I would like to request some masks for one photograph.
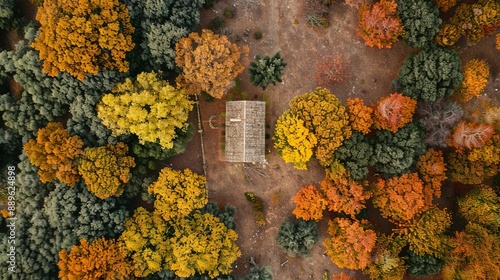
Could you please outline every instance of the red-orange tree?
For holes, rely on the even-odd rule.
[[[194,94],[199,94],[203,91],[216,98],[221,98],[231,86],[232,82],[245,68],[239,60],[248,54],[249,50],[247,46],[239,47],[235,44],[231,43],[226,36],[214,34],[211,30],[203,29],[201,35],[195,32],[191,33],[188,37],[180,39],[177,43],[175,49],[176,53],[175,62],[178,67],[182,68],[182,71],[176,80],[181,88],[185,88],[187,93]]]
[[[419,178],[417,173],[407,173],[398,177],[394,177],[387,180],[380,179],[373,185],[374,189],[374,193],[373,204],[380,209],[382,216],[397,224],[407,224],[415,217],[422,213],[426,208],[424,189],[424,182]]]
[[[390,131],[395,132],[406,124],[411,121],[417,105],[417,101],[407,96],[405,96],[399,93],[394,93],[389,96],[380,98],[377,103],[374,110],[374,127],[378,129],[385,129]]]
[[[447,143],[451,146],[456,148],[460,150],[467,148],[480,147],[484,145],[492,136],[494,132],[494,127],[491,125],[475,123],[473,122],[462,121],[457,124],[449,138],[447,139]]]
[[[46,183],[56,178],[60,181],[72,187],[80,178],[75,160],[82,154],[83,141],[77,136],[70,136],[68,130],[64,128],[62,124],[57,122],[49,122],[46,127],[39,130],[37,134],[37,138],[29,140],[24,146],[26,154],[32,164],[38,167],[38,172],[41,182]]]
[[[349,121],[352,129],[360,132],[364,134],[368,134],[373,123],[373,108],[365,105],[362,99],[358,98],[353,98],[355,99],[348,98],[346,103],[346,107],[348,108]]]
[[[361,210],[365,208],[365,202],[371,197],[371,193],[365,190],[362,185],[351,178],[345,168],[340,163],[334,164],[330,169],[326,171],[326,176],[324,180],[320,182],[321,189],[325,196],[328,208],[329,211],[342,212],[354,218]]]
[[[69,253],[64,249],[59,252],[59,278],[65,280],[75,280],[73,279],[88,280],[101,279],[112,280],[129,279],[132,269],[131,265],[126,258],[126,254],[122,250],[119,243],[112,239],[110,241],[102,237],[89,243],[86,239],[81,239],[79,246],[73,245]]]
[[[128,147],[125,143],[119,142],[116,145],[110,144],[100,147],[86,148],[79,162],[78,169],[84,180],[86,185],[90,191],[99,198],[104,199],[113,196],[119,196],[123,193],[125,184],[128,182],[131,176],[131,168],[135,167],[135,162],[133,157],[127,155]]]
[[[368,221],[364,220],[360,221],[341,218],[336,218],[333,220],[329,221],[328,232],[330,237],[325,239],[324,243],[323,243],[326,248],[326,252],[330,257],[333,263],[341,268],[358,269],[364,269],[371,261],[371,253],[375,246],[377,238],[376,233],[372,230],[367,228]]]
[[[371,5],[365,3],[358,9],[358,23],[357,34],[365,40],[365,45],[372,47],[376,46],[379,48],[391,48],[392,44],[398,41],[398,38],[404,35],[404,29],[400,18],[397,13],[397,3],[393,0],[382,0]]]
[[[101,1],[97,0],[65,1],[53,0],[44,0],[43,6],[39,7],[36,16],[41,25],[39,35],[32,44],[33,48],[39,51],[40,58],[43,62],[43,71],[50,76],[57,76],[59,72],[66,72],[82,81],[87,73],[96,74],[102,70],[117,70],[121,72],[127,72],[129,67],[125,56],[127,52],[133,49],[132,35],[134,30],[130,22],[129,11],[126,6],[118,0]]]
[[[301,218],[305,220],[314,220],[319,221],[323,216],[323,212],[326,208],[327,204],[321,193],[319,191],[315,186],[309,185],[310,186],[303,187],[291,200],[296,203],[295,208],[292,213],[298,218]]]

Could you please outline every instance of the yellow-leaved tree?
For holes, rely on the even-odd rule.
[[[469,102],[472,98],[480,96],[482,92],[487,85],[490,72],[489,66],[485,60],[473,59],[464,65],[462,70],[464,78],[459,88],[456,93],[456,98],[459,102],[464,103]]]
[[[128,134],[132,133],[138,136],[141,143],[149,142],[158,143],[165,149],[171,149],[173,146],[173,141],[176,137],[176,130],[185,130],[189,127],[187,121],[189,112],[192,108],[193,104],[183,90],[179,90],[169,85],[167,81],[161,80],[155,72],[149,73],[142,73],[137,76],[135,82],[128,78],[122,83],[116,84],[111,93],[104,95],[97,106],[97,115],[102,120],[103,124],[111,130],[114,135]]]
[[[209,278],[214,278],[220,275],[230,274],[232,271],[232,265],[241,254],[240,250],[235,243],[238,237],[237,233],[232,229],[228,229],[220,219],[209,213],[199,213],[197,212],[182,219],[176,221],[173,226],[175,231],[174,236],[169,239],[172,247],[172,260],[169,267],[179,277],[187,278],[196,274],[208,274]]]
[[[196,32],[190,33],[188,37],[182,38],[177,42],[175,49],[176,53],[175,64],[183,70],[175,81],[190,94],[199,94],[203,91],[216,98],[221,98],[231,86],[233,80],[245,69],[240,59],[248,55],[249,50],[247,46],[239,47],[235,44],[231,43],[225,35],[219,35],[208,29],[203,29],[200,35]]]
[[[126,5],[117,0],[102,1],[98,0],[65,1],[55,0],[45,0],[36,13],[36,18],[40,23],[40,31],[38,36],[32,44],[33,48],[39,52],[40,59],[43,60],[43,71],[50,76],[57,76],[59,72],[67,72],[80,80],[84,80],[86,74],[95,74],[103,70],[117,70],[125,73],[129,68],[125,53],[133,49],[132,35],[134,30],[130,22],[130,15]]]
[[[133,215],[125,223],[125,229],[119,238],[123,249],[128,258],[132,259],[133,273],[134,277],[144,277],[162,270],[169,269],[169,265],[171,261],[172,251],[171,245],[169,240],[171,236],[172,228],[158,213],[150,212],[140,206],[135,211]]]
[[[181,218],[188,215],[195,209],[203,208],[208,201],[206,186],[206,177],[193,172],[188,168],[183,171],[179,171],[166,167],[161,170],[158,179],[148,187],[148,192],[154,194],[155,198],[154,206],[157,212],[167,221],[177,218]]]
[[[307,163],[311,158],[313,154],[313,150],[317,143],[317,140],[314,134],[309,131],[304,125],[304,121],[295,116],[288,110],[283,113],[277,121],[274,134],[274,146],[283,160],[288,163],[293,163],[296,169],[305,170],[307,169]]]
[[[95,240],[90,243],[85,239],[80,239],[80,245],[73,245],[69,253],[63,248],[59,253],[59,278],[65,280],[71,280],[75,279],[86,280],[102,279],[107,280],[119,280],[130,279],[130,273],[133,271],[131,265],[126,258],[125,252],[121,250],[120,243],[113,239],[107,240],[102,237]]]
[[[24,146],[26,154],[32,164],[38,167],[38,174],[42,183],[46,183],[51,181],[56,178],[63,183],[73,187],[75,183],[80,180],[76,163],[76,159],[82,154],[83,141],[77,136],[70,136],[68,130],[64,128],[62,124],[57,122],[49,122],[45,128],[40,129],[37,133],[37,137],[28,141]]]
[[[127,155],[128,147],[125,143],[119,142],[116,145],[110,144],[100,147],[86,148],[79,162],[78,169],[89,191],[99,198],[104,199],[113,196],[120,196],[124,190],[124,186],[129,180],[131,176],[130,170],[136,165],[133,157]]]
[[[303,121],[306,128],[316,136],[318,142],[314,154],[322,166],[327,167],[331,165],[333,160],[335,150],[340,147],[343,141],[351,136],[352,132],[349,123],[349,118],[346,107],[343,106],[338,98],[325,88],[318,87],[315,91],[297,96],[290,103],[290,112]]]

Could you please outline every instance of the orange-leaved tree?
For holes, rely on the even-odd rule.
[[[195,173],[189,169],[182,171],[175,170],[167,167],[161,170],[158,179],[148,187],[148,192],[154,194],[155,198],[154,206],[157,212],[167,221],[176,218],[181,218],[188,215],[195,209],[201,208],[207,204],[208,200],[206,185],[206,180],[205,176]]]
[[[348,98],[346,104],[347,110],[348,108],[349,121],[352,129],[360,132],[364,134],[368,134],[373,123],[373,108],[365,105],[362,99],[358,98]]]
[[[344,167],[339,162],[334,162],[328,171],[326,169],[326,176],[324,180],[319,183],[326,199],[328,210],[338,212],[342,212],[354,218],[365,206],[366,201],[371,197],[371,193],[365,190],[362,184],[359,183],[352,179]]]
[[[416,167],[419,173],[419,176],[425,184],[424,189],[424,193],[426,204],[429,205],[432,203],[433,197],[441,197],[441,188],[443,181],[447,178],[446,173],[446,164],[441,150],[428,149],[425,154],[420,156],[417,161]]]
[[[446,12],[457,4],[457,0],[434,0],[435,3],[438,8],[444,12]]]
[[[32,44],[33,48],[39,52],[40,59],[43,60],[43,71],[50,76],[57,76],[59,72],[67,72],[80,80],[84,80],[86,74],[95,74],[103,70],[117,70],[125,73],[129,68],[125,54],[133,49],[132,35],[134,30],[130,22],[129,10],[126,5],[117,0],[101,1],[97,0],[71,1],[45,0],[43,6],[39,7],[35,17],[41,24],[39,35]]]
[[[462,121],[456,125],[453,131],[450,136],[447,140],[448,145],[460,150],[483,146],[493,135],[494,131],[494,127],[491,125],[477,123],[473,122]]]
[[[341,268],[356,269],[362,269],[371,263],[371,255],[372,251],[375,247],[377,236],[375,232],[368,228],[369,223],[365,220],[360,221],[341,218],[336,218],[333,220],[329,221],[328,232],[330,237],[325,239],[323,244],[326,248],[326,252],[330,257],[334,264]]]
[[[396,132],[400,128],[411,121],[417,105],[417,101],[411,98],[412,97],[405,96],[400,93],[394,93],[389,96],[384,97],[380,98],[375,106],[374,111],[374,127],[378,129],[384,129],[388,130],[392,132]]]
[[[127,259],[125,252],[121,249],[120,244],[113,239],[107,240],[103,237],[94,240],[90,243],[85,239],[80,239],[80,245],[73,245],[69,253],[63,248],[59,253],[59,278],[65,280],[70,280],[75,279],[86,280],[101,279],[112,280],[129,279],[132,269],[131,265]]]
[[[317,143],[316,136],[307,129],[304,124],[304,121],[295,116],[288,109],[279,117],[275,126],[274,139],[274,146],[283,160],[288,163],[293,163],[296,169],[307,170],[307,163],[311,158],[313,154],[313,150]]]
[[[499,164],[492,162],[484,162],[480,160],[470,160],[467,152],[463,153],[450,153],[447,158],[448,179],[453,182],[458,182],[464,184],[480,184],[488,177],[494,176],[498,173],[499,169]]]
[[[382,0],[372,5],[365,3],[358,9],[358,21],[357,34],[365,40],[365,45],[372,47],[376,46],[379,48],[391,48],[393,43],[398,41],[399,37],[403,36],[405,32],[401,20],[398,15],[397,10],[397,3],[393,0]]]
[[[296,204],[295,208],[292,213],[298,218],[301,218],[305,220],[314,220],[319,221],[323,216],[323,211],[326,209],[327,203],[323,196],[317,188],[312,185],[302,187],[299,191],[291,200]]]
[[[374,189],[374,195],[373,202],[374,206],[380,209],[382,216],[397,224],[407,224],[415,217],[422,213],[428,206],[426,204],[424,192],[424,183],[419,177],[417,173],[407,173],[398,177],[394,177],[387,180],[380,179],[373,185]]]
[[[425,211],[419,218],[415,220],[406,227],[395,230],[404,236],[405,240],[408,240],[409,249],[416,254],[422,256],[425,254],[431,254],[438,258],[442,258],[446,257],[450,247],[449,237],[445,234],[451,225],[451,215],[444,209],[442,210],[434,206]]]
[[[42,183],[46,183],[51,181],[56,178],[60,181],[72,187],[80,178],[75,160],[82,154],[83,141],[77,136],[70,136],[68,130],[64,128],[62,124],[57,122],[49,122],[45,128],[40,129],[37,133],[37,137],[28,141],[24,146],[26,154],[32,164],[38,167],[38,174]]]
[[[485,60],[476,59],[472,59],[464,65],[462,70],[464,78],[460,86],[455,94],[458,102],[464,103],[469,102],[472,98],[480,96],[482,92],[487,85],[490,72],[489,70],[489,66]]]
[[[294,98],[290,103],[290,109],[292,113],[304,122],[305,127],[315,135],[318,143],[314,152],[315,157],[323,167],[329,166],[332,162],[335,150],[342,145],[343,141],[351,136],[352,132],[349,123],[349,118],[346,107],[342,105],[339,99],[328,90],[324,88],[318,87],[313,92],[300,95]]]
[[[125,185],[131,177],[131,168],[135,167],[135,161],[133,156],[127,156],[128,147],[124,142],[119,142],[115,145],[111,144],[104,146],[90,148],[86,148],[78,164],[78,169],[89,191],[99,198],[103,199],[115,196],[119,196],[123,193]]]
[[[203,29],[201,35],[196,32],[190,33],[188,37],[182,38],[176,43],[175,49],[176,53],[175,64],[183,70],[175,81],[190,94],[199,94],[203,91],[216,98],[221,98],[231,86],[233,80],[245,69],[240,59],[248,55],[249,50],[247,46],[239,47],[235,44],[231,43],[225,35],[220,35],[214,34],[211,30]]]

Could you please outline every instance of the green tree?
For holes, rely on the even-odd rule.
[[[293,163],[295,168],[305,170],[307,169],[307,163],[313,155],[313,150],[317,143],[316,136],[307,129],[304,124],[304,121],[293,115],[290,110],[287,110],[279,117],[275,126],[274,139],[274,147],[277,149],[278,153],[286,163]]]
[[[450,96],[463,80],[463,76],[461,72],[461,63],[457,52],[453,50],[439,47],[431,47],[425,49],[418,53],[406,59],[403,65],[398,72],[398,77],[392,82],[392,86],[398,91],[414,99],[432,102]]]
[[[42,6],[38,8],[36,18],[40,23],[40,33],[31,46],[39,52],[40,58],[43,62],[43,71],[52,77],[57,76],[59,72],[66,72],[83,81],[87,74],[96,74],[101,70],[117,70],[121,72],[128,72],[128,63],[125,59],[126,53],[133,49],[132,36],[134,29],[130,22],[129,12],[126,6],[117,0],[103,2],[95,0],[79,1],[68,1],[60,2],[56,0],[45,0]]]
[[[286,220],[281,224],[276,240],[278,244],[283,250],[286,254],[292,257],[299,256],[308,256],[311,248],[319,239],[317,228],[317,223],[314,221],[307,221],[300,219],[295,222],[293,222]]]
[[[244,276],[241,280],[271,280],[273,279],[273,275],[270,267],[266,266],[267,267],[263,267],[253,266],[252,268],[251,266],[249,273]]]
[[[323,167],[329,166],[333,160],[335,150],[339,148],[343,141],[351,136],[351,129],[349,125],[349,117],[346,108],[341,103],[339,99],[328,90],[324,88],[318,87],[315,91],[297,96],[290,103],[290,111],[296,116],[303,121],[306,128],[316,136],[318,143],[313,153]]]
[[[340,160],[344,167],[348,170],[351,177],[356,180],[362,180],[367,178],[369,171],[368,166],[369,168],[370,159],[373,153],[373,148],[370,144],[368,139],[365,135],[355,131],[350,138],[346,139],[338,149],[334,153],[336,159]]]
[[[434,256],[427,254],[420,256],[416,254],[411,251],[408,251],[408,258],[406,262],[408,266],[407,273],[412,277],[430,276],[431,275],[439,274],[442,268],[444,262],[440,259],[434,257]]]
[[[383,173],[387,176],[394,176],[408,173],[417,160],[418,157],[426,151],[426,147],[423,141],[424,133],[418,125],[414,123],[410,123],[394,133],[384,130],[376,131],[374,138],[372,139],[373,153],[371,160],[371,165],[374,165],[377,171]]]
[[[178,90],[168,84],[168,82],[160,79],[156,73],[140,73],[134,82],[130,79],[126,79],[125,82],[116,85],[111,93],[104,95],[97,106],[98,116],[107,127],[116,135],[127,134],[131,133],[136,135],[140,138],[140,143],[151,142],[157,142],[163,147],[169,149],[173,148],[173,141],[176,137],[176,129],[187,129],[188,126],[187,121],[189,111],[192,109],[193,104],[183,90]]]
[[[131,177],[130,169],[135,167],[135,162],[133,157],[127,156],[128,146],[120,141],[116,145],[110,144],[104,146],[85,149],[81,158],[78,164],[78,170],[85,182],[90,192],[91,192],[101,199],[105,199],[112,196],[120,196],[124,191],[124,187]]]
[[[412,47],[421,48],[429,46],[432,42],[434,38],[439,31],[442,21],[439,17],[439,11],[435,4],[432,0],[398,0],[397,12],[400,17],[406,32],[405,37],[407,44]]]
[[[155,198],[155,210],[167,221],[177,218],[181,218],[188,215],[195,209],[202,208],[208,201],[205,176],[197,174],[188,169],[183,171],[179,171],[166,167],[161,170],[157,181],[156,181],[148,187],[148,192],[154,194]]]
[[[15,4],[15,0],[2,0],[0,3],[0,29],[9,30],[14,29],[22,25],[23,21],[19,7]]]
[[[269,84],[276,85],[277,82],[282,82],[281,78],[283,74],[286,64],[281,56],[281,53],[278,51],[274,56],[270,57],[267,55],[262,58],[258,55],[255,57],[255,61],[251,61],[249,70],[250,74],[250,81],[256,86],[260,86],[264,91]]]

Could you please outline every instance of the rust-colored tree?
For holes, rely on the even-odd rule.
[[[434,206],[426,211],[417,219],[406,227],[396,230],[403,235],[409,246],[409,249],[416,254],[422,256],[426,254],[429,254],[441,259],[447,256],[450,246],[450,242],[449,237],[445,234],[451,225],[451,216],[445,209],[441,210]]]
[[[492,136],[494,132],[494,127],[491,125],[475,123],[473,122],[462,121],[457,124],[449,138],[447,140],[448,144],[453,147],[460,150],[483,146]]]
[[[175,64],[183,70],[176,80],[180,87],[186,89],[186,92],[192,94],[201,94],[203,91],[216,98],[221,98],[231,86],[233,80],[245,69],[240,59],[248,55],[249,50],[247,46],[239,47],[235,44],[231,43],[226,36],[214,34],[211,30],[203,29],[201,33],[193,32],[188,37],[180,39],[177,43],[175,49],[176,53]]]
[[[382,0],[371,5],[365,3],[358,9],[358,21],[357,34],[363,38],[367,46],[373,47],[375,46],[379,48],[391,48],[393,43],[397,42],[399,38],[404,35],[404,29],[401,20],[398,15],[397,10],[397,3],[393,0]]]
[[[206,177],[193,172],[189,168],[183,171],[179,171],[166,167],[161,170],[158,179],[148,187],[148,192],[155,195],[155,201],[154,203],[156,211],[167,221],[176,218],[181,218],[188,215],[195,209],[201,208],[208,203],[208,199],[206,187]]]
[[[395,132],[406,124],[412,121],[412,118],[416,108],[417,101],[411,98],[412,97],[405,96],[400,93],[394,93],[389,96],[379,99],[374,109],[374,127],[378,129],[385,129],[390,131]]]
[[[95,240],[90,243],[85,239],[80,239],[80,245],[73,245],[69,253],[63,248],[59,253],[59,278],[65,280],[71,280],[75,279],[86,280],[102,279],[105,280],[119,280],[130,279],[130,275],[132,271],[131,265],[126,258],[126,254],[122,250],[119,243],[112,239],[108,240],[102,237]]]
[[[325,239],[324,243],[323,243],[326,248],[326,252],[330,257],[334,264],[341,268],[356,269],[364,269],[371,261],[371,254],[376,244],[377,236],[373,230],[367,228],[370,226],[366,220],[361,220],[361,221],[342,218],[336,218],[333,220],[329,221],[328,232],[330,237]]]
[[[425,184],[424,189],[424,195],[427,206],[432,203],[433,197],[441,197],[441,187],[443,182],[447,177],[445,172],[447,170],[442,151],[432,149],[428,149],[425,154],[421,155],[418,160],[416,166],[419,173],[419,176]]]
[[[67,72],[80,80],[84,80],[86,74],[95,74],[103,70],[117,70],[125,73],[129,68],[125,53],[133,49],[132,35],[134,30],[130,22],[129,10],[126,5],[117,0],[103,1],[95,0],[71,1],[45,0],[36,13],[36,18],[40,23],[40,33],[32,44],[33,48],[39,52],[40,59],[43,60],[43,71],[50,76],[57,76],[59,72]]]
[[[292,213],[298,218],[306,220],[312,220],[319,221],[323,216],[323,211],[326,209],[327,203],[323,196],[317,188],[313,185],[309,185],[302,188],[291,200],[296,204],[295,208]]]
[[[450,240],[453,248],[448,257],[448,262],[443,266],[442,274],[445,280],[460,279],[476,279],[481,280],[500,279],[500,248],[500,236],[490,233],[483,227],[474,223],[469,223],[463,232],[456,232],[455,237]]]
[[[349,61],[345,60],[340,52],[337,52],[332,55],[328,55],[322,58],[316,63],[315,68],[315,75],[314,77],[318,85],[325,87],[331,87],[336,84],[341,83],[346,81],[350,78],[351,74],[349,67]]]
[[[127,155],[128,147],[125,143],[119,142],[116,145],[110,144],[100,147],[86,148],[78,164],[78,169],[84,180],[85,184],[92,193],[99,198],[103,199],[115,196],[119,196],[123,193],[125,184],[128,182],[131,176],[131,168],[135,167],[135,162],[133,157]]]
[[[457,4],[457,0],[435,0],[433,1],[437,4],[436,5],[441,11],[446,12]]]
[[[324,193],[329,211],[342,212],[353,217],[366,207],[365,204],[367,200],[371,197],[371,193],[365,190],[363,186],[351,178],[345,168],[339,163],[334,163],[330,169],[326,171],[326,176],[324,180],[320,182],[321,190]]]
[[[360,132],[364,134],[368,134],[373,123],[373,108],[365,105],[362,99],[358,98],[348,98],[346,104],[347,109],[348,107],[349,121],[352,129]]]
[[[26,154],[32,164],[38,167],[38,172],[41,182],[46,183],[51,181],[56,178],[63,183],[73,187],[75,183],[79,181],[80,178],[75,160],[82,154],[83,141],[77,136],[70,136],[68,130],[64,128],[62,124],[57,122],[49,122],[46,127],[39,130],[37,134],[37,138],[29,140],[24,146]]]
[[[485,60],[473,59],[465,64],[462,70],[464,78],[460,86],[455,94],[456,100],[462,103],[468,103],[472,98],[480,96],[487,84],[489,76],[489,66]]]
[[[373,202],[374,206],[380,209],[382,216],[397,224],[402,225],[408,224],[411,220],[422,213],[427,208],[424,192],[424,182],[419,178],[417,173],[407,173],[398,177],[394,177],[387,180],[380,179],[373,185],[374,189],[374,195]]]

